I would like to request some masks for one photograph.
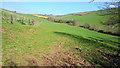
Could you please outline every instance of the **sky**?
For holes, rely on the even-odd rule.
[[[5,2],[88,2],[92,0],[0,0],[0,1]],[[103,2],[116,1],[120,1],[118,0],[93,0],[96,2]]]
[[[92,0],[90,0],[0,0],[3,2],[88,2]],[[105,2],[112,1],[114,0],[93,0],[96,2]],[[117,1],[119,0],[115,0],[113,1]]]
[[[98,10],[98,8],[96,4],[97,3],[82,2],[5,2],[3,3],[2,4],[2,8],[14,11],[18,11],[16,12],[21,13],[36,14],[46,14],[61,15],[73,13],[82,12],[91,11]]]
[[[84,0],[84,3],[83,1],[82,3],[83,0],[80,1],[80,0],[68,0],[70,1],[66,0],[33,0],[35,1],[31,0],[27,1],[29,0],[4,0],[1,5],[0,8],[9,9],[7,10],[17,11],[19,13],[35,14],[49,14],[58,15],[62,15],[74,13],[81,12],[92,11],[99,10],[98,6],[97,5],[98,2],[94,2],[90,3],[89,4],[90,0]],[[101,1],[100,3],[103,3],[102,0]],[[75,2],[75,1],[79,1],[78,2]],[[73,3],[72,1],[73,1],[74,1]],[[59,2],[60,1],[62,2]]]

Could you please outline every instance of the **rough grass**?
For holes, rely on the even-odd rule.
[[[119,58],[114,55],[116,54],[119,47],[119,40],[118,42],[119,37],[100,33],[79,27],[71,26],[68,25],[63,23],[62,24],[58,23],[50,22],[46,20],[37,18],[31,15],[27,14],[23,14],[27,17],[28,16],[34,19],[40,20],[41,22],[37,24],[33,25],[23,25],[16,23],[12,24],[8,23],[6,23],[5,19],[2,23],[2,39],[3,59],[2,57],[3,66],[38,66],[43,64],[43,66],[45,61],[47,64],[47,58],[43,58],[43,56],[47,56],[51,57],[51,55],[53,52],[53,51],[57,52],[66,53],[72,57],[74,56],[75,60],[71,61],[72,62],[76,60],[75,56],[83,58],[82,61],[84,58],[84,63],[86,62],[91,64],[89,65],[97,65],[95,66],[101,65],[110,66],[108,65],[114,66],[119,64]],[[53,56],[52,58],[56,57],[56,61],[57,60],[61,57],[60,56]],[[64,64],[65,62],[61,60],[67,59],[64,58],[60,60],[62,61],[58,63]],[[48,65],[53,64],[54,66],[55,59],[54,62],[49,64]],[[72,65],[73,64],[67,63],[68,61],[66,62],[68,65]],[[63,49],[59,50],[60,47],[63,47]],[[69,57],[65,55],[66,56],[61,56],[64,57]],[[56,55],[61,55],[59,54],[53,54]],[[71,53],[72,51],[72,55]],[[112,57],[113,56],[115,57]],[[82,67],[82,64],[81,65]]]

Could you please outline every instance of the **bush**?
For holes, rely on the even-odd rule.
[[[102,30],[97,30],[99,31],[97,32],[104,33],[104,31]]]
[[[73,25],[74,27],[76,24],[76,22],[75,21],[71,21],[71,22]]]
[[[83,27],[86,28],[90,28],[90,25],[88,23],[84,23]]]
[[[120,24],[115,24],[114,27],[115,27],[113,32],[116,34],[120,34]]]

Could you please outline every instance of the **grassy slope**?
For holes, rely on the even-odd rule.
[[[59,16],[58,18],[68,19],[72,20],[72,19],[78,22],[77,23],[77,24],[82,25],[85,23],[89,23],[87,24],[94,26],[92,27],[101,28],[103,31],[105,26],[101,24],[101,21],[103,21],[107,20],[107,16],[100,16],[98,15],[104,12],[102,11],[103,12],[99,11],[98,11],[96,12],[95,12],[83,15],[69,15]]]
[[[38,61],[41,60],[40,56],[44,54],[49,54],[50,49],[47,47],[54,46],[55,46],[54,42],[65,43],[63,44],[64,48],[68,47],[72,47],[69,49],[75,49],[75,45],[76,46],[80,48],[81,48],[82,52],[79,53],[82,55],[78,55],[84,57],[85,57],[87,61],[96,61],[102,64],[107,64],[108,62],[108,61],[102,58],[101,60],[101,54],[96,51],[100,50],[106,53],[115,54],[118,47],[117,47],[119,43],[118,41],[118,37],[105,34],[98,33],[94,31],[92,31],[79,27],[70,26],[66,24],[62,24],[51,22],[41,19],[38,20],[42,21],[38,24],[32,25],[21,25],[17,23],[11,24],[7,23],[4,21],[3,20],[3,24],[2,28],[4,29],[3,32],[3,42],[2,40],[3,48],[3,64],[6,65],[28,65],[28,61],[32,59],[33,58],[37,58]],[[35,17],[30,15],[25,15],[37,20],[38,18]],[[89,56],[89,57],[85,55],[88,54]],[[65,41],[70,40],[67,42]],[[58,43],[57,45],[59,45]]]

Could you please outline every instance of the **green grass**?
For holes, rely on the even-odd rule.
[[[63,24],[58,23],[50,22],[44,19],[40,19],[31,15],[27,14],[22,14],[26,17],[29,17],[33,19],[35,19],[41,21],[40,23],[33,25],[22,25],[17,23],[17,22],[13,24],[8,23],[4,20],[2,24],[2,29],[4,29],[2,37],[3,59],[3,65],[19,65],[26,66],[28,65],[30,60],[32,60],[32,58],[37,58],[38,62],[39,61],[41,60],[40,56],[47,53],[49,54],[50,49],[47,47],[54,46],[55,46],[54,42],[64,43],[63,46],[74,50],[76,46],[80,48],[81,48],[82,52],[76,52],[76,51],[74,52],[82,54],[76,56],[80,56],[86,59],[86,61],[93,62],[97,62],[96,65],[104,65],[113,64],[109,59],[105,59],[110,57],[107,57],[105,58],[102,54],[97,51],[99,50],[104,52],[102,53],[112,54],[116,54],[118,49],[119,44],[120,44],[118,40],[120,38],[118,37],[100,33],[79,27],[72,26],[62,23]],[[59,45],[58,43],[57,45]]]
[[[65,19],[72,20],[72,19],[76,21],[78,23],[76,24],[83,25],[85,24],[83,23],[87,23],[93,27],[97,27],[95,28],[103,30],[105,29],[105,25],[101,24],[101,22],[106,21],[108,18],[107,14],[106,16],[101,16],[99,15],[103,13],[103,11],[98,11],[96,12],[95,12],[83,15],[68,15],[58,16],[57,18]],[[105,10],[104,11],[105,13]]]

